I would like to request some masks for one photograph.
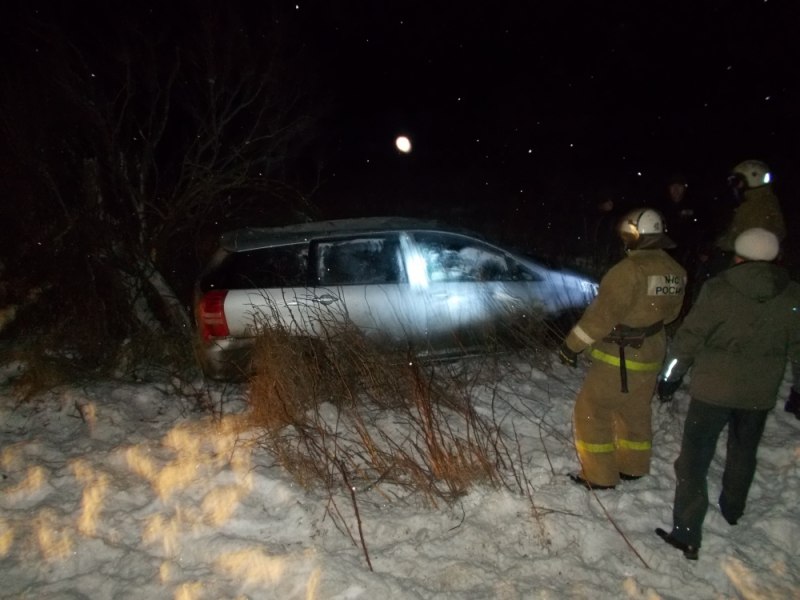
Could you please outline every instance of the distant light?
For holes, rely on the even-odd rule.
[[[769,172],[768,172],[764,174],[763,181],[764,184],[767,184],[771,182],[771,176]]]
[[[398,136],[395,141],[395,146],[401,153],[406,154],[410,153],[412,147],[410,139],[406,136]]]

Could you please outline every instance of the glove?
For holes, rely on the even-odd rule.
[[[559,349],[559,359],[562,364],[575,368],[577,367],[577,362],[578,354],[570,349],[566,344],[567,343],[562,343]]]
[[[670,402],[673,398],[673,396],[682,383],[682,379],[670,380],[659,379],[657,386],[657,393],[659,400],[663,403]]]

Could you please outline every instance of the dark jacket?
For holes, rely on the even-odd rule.
[[[733,266],[705,283],[696,302],[674,337],[666,364],[668,370],[673,359],[677,361],[672,369],[670,379],[675,380],[691,369],[689,390],[692,397],[710,404],[737,409],[769,409],[773,407],[786,370],[787,360],[800,361],[800,285],[791,281],[786,270],[771,263],[753,261]]]

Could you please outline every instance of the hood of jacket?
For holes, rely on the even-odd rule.
[[[790,280],[788,272],[784,269],[772,263],[757,261],[748,261],[734,266],[723,272],[720,276],[739,292],[747,297],[759,302],[764,302],[773,298],[781,293],[787,286]]]

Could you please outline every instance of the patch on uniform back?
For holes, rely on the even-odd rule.
[[[685,288],[686,278],[678,275],[653,275],[648,277],[648,296],[674,296],[682,294]]]

